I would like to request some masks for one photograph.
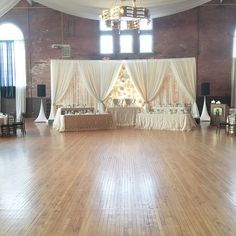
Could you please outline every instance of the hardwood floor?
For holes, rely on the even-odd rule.
[[[59,133],[45,124],[37,124],[27,121],[27,134],[24,138],[19,134],[17,138],[0,138],[0,235],[42,235],[57,236],[62,235],[97,236],[128,235],[137,236],[141,235],[154,236],[194,235],[223,236],[236,235],[236,137],[223,133],[217,136],[213,127],[203,127],[190,132],[152,131],[129,129],[123,129],[99,131]]]

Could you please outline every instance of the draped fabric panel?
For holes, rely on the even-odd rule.
[[[196,92],[196,68],[195,59],[191,58],[185,58],[181,59],[168,59],[136,60],[124,61],[102,61],[98,60],[94,61],[80,60],[75,61],[69,60],[51,60],[51,100],[52,105],[49,120],[53,120],[54,118],[56,105],[84,105],[84,100],[86,105],[92,105],[92,97],[98,101],[99,105],[99,111],[103,112],[104,99],[106,99],[114,85],[122,65],[126,67],[129,75],[133,81],[137,90],[145,101],[147,106],[151,102],[155,103],[159,97],[163,95],[163,89],[167,90],[168,102],[174,102],[174,104],[187,103],[191,102],[192,106],[192,112],[194,117],[199,117],[198,109],[195,102]],[[83,89],[87,90],[80,94],[79,89]],[[91,97],[87,97],[86,93],[90,93]],[[173,85],[173,89],[169,87]],[[81,94],[85,94],[81,98]],[[159,101],[163,100],[162,97]]]
[[[114,0],[113,5],[110,0],[101,0],[97,1],[93,0],[88,1],[84,0],[76,0],[78,1],[70,0],[34,0],[34,1],[42,4],[50,8],[67,13],[68,14],[91,19],[99,20],[99,15],[101,14],[102,10],[114,6],[115,2]],[[173,14],[187,10],[191,9],[200,5],[210,2],[210,0],[164,0],[166,1],[160,0],[146,0],[138,3],[140,5],[149,8],[151,17],[154,18],[160,17]]]
[[[171,71],[169,67],[167,73],[165,76],[165,78],[162,84],[157,96],[155,98],[151,103],[151,107],[162,106],[170,105],[175,106],[183,105],[192,103],[191,102],[191,101],[192,100],[187,97],[185,92],[181,90],[174,76],[172,71]]]
[[[236,58],[233,58],[232,65],[231,81],[231,107],[236,107]]]
[[[76,75],[71,82],[69,87],[65,95],[60,101],[57,105],[65,107],[71,106],[71,105],[79,107],[83,106],[86,107],[95,107],[97,106],[97,102],[95,98],[94,98],[89,94],[82,81],[77,74],[76,72]]]
[[[2,16],[10,10],[19,2],[21,1],[19,0],[1,0],[0,3],[0,17]]]
[[[53,120],[55,115],[56,107],[56,106],[65,95],[69,87],[72,80],[76,73],[76,61],[68,60],[51,60],[51,110],[49,118],[49,120]]]
[[[122,64],[122,61],[95,61],[87,60],[89,61],[84,60],[86,61],[78,61],[78,67],[81,78],[86,88],[92,97],[93,96],[99,103],[98,111],[103,112],[104,110],[104,104],[103,102],[110,92],[118,76],[119,71]]]
[[[101,0],[97,1],[93,0],[88,1],[84,0],[51,0],[34,0],[34,2],[37,2],[43,5],[48,7],[68,14],[91,19],[99,20],[99,15],[101,14],[102,10],[112,6],[111,1],[109,0]],[[211,1],[212,0],[164,0],[166,1],[160,0],[144,0],[146,1],[141,1],[141,5],[150,9],[150,13],[152,18],[160,17],[173,14],[194,8],[201,5]],[[0,17],[3,15],[18,3],[21,0],[0,0]]]
[[[196,63],[195,58],[185,58],[183,59],[172,59],[171,62],[171,70],[172,70],[176,80],[181,88],[191,100],[192,108],[192,114],[194,118],[195,118],[199,117],[199,113],[196,102]]]
[[[164,79],[168,66],[168,61],[164,60],[156,60],[152,59],[154,60],[140,60],[126,61],[125,66],[126,64],[127,70],[135,85],[139,93],[140,93],[146,104],[146,108],[148,111],[149,107],[149,104],[157,95],[160,89]]]
[[[16,74],[16,115],[17,119],[20,118],[21,114],[21,113],[25,113],[26,109],[26,64],[25,49],[25,45],[23,40],[17,40],[19,41],[14,41],[15,47],[17,53],[15,54]]]

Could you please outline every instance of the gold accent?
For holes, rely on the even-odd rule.
[[[129,30],[135,29],[139,29],[140,27],[140,21],[145,19],[146,20],[148,25],[150,21],[150,16],[149,9],[142,7],[137,7],[136,5],[136,1],[134,0],[132,2],[132,6],[116,6],[109,9],[103,10],[101,15],[100,16],[100,17],[105,23],[108,28],[116,29],[120,29],[122,23],[126,26],[125,28]]]

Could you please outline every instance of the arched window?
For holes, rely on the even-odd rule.
[[[25,50],[24,37],[22,31],[18,27],[11,23],[0,24],[0,33],[1,31],[0,38],[0,76],[1,98],[16,98],[16,110],[17,116],[20,116],[20,113],[25,112],[25,101],[26,79],[26,71],[25,54]]]

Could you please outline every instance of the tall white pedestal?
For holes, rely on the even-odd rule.
[[[204,100],[202,112],[200,119],[200,121],[202,121],[205,122],[203,121],[210,122],[211,120],[211,119],[208,113],[206,103],[206,96],[204,96]]]
[[[39,114],[37,118],[34,122],[39,123],[47,123],[48,120],[47,119],[45,115],[43,104],[43,101],[41,97],[41,101],[40,110]]]

